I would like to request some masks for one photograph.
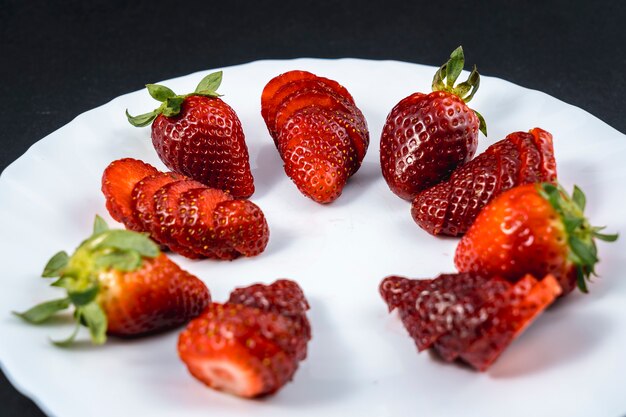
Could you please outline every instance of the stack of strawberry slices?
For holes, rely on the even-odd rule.
[[[102,179],[102,190],[106,198],[106,205],[109,212],[114,219],[124,224],[130,230],[146,232],[157,242],[182,255],[191,258],[232,259],[242,256],[255,256],[264,251],[269,239],[269,229],[263,213],[259,207],[247,200],[236,200],[227,192],[207,187],[203,184],[179,174],[159,171],[151,165],[132,158],[126,158],[114,161],[105,169]]]
[[[304,195],[319,203],[330,203],[340,196],[348,178],[359,169],[369,145],[369,134],[366,121],[349,92],[337,82],[305,71],[291,71],[273,78],[265,87],[262,94],[262,116],[284,163],[284,170]]]

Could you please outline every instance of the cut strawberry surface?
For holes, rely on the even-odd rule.
[[[220,304],[214,303],[200,316],[191,322],[179,337],[178,347],[179,355],[190,371],[196,378],[213,388],[244,397],[255,397],[273,393],[293,378],[298,363],[282,349],[276,341],[287,337],[285,333],[289,331],[289,327],[280,316],[264,312],[258,309],[241,305]]]
[[[173,251],[192,259],[201,258],[201,254],[196,252],[189,247],[178,243],[178,236],[181,232],[183,226],[182,221],[182,216],[179,215],[180,205],[179,200],[182,194],[193,189],[207,190],[203,184],[193,180],[181,180],[168,183],[156,191],[153,198],[155,210],[156,220],[153,224],[157,226],[152,229],[154,239],[166,245]]]
[[[401,306],[405,297],[411,298],[411,291],[421,291],[428,287],[433,280],[431,279],[411,279],[399,276],[389,276],[384,279],[379,286],[379,293],[388,306],[389,312]]]
[[[157,226],[156,208],[154,200],[154,195],[160,188],[169,183],[184,179],[179,174],[163,172],[146,177],[137,183],[133,189],[131,195],[135,217],[135,221],[141,225],[141,230],[148,232],[154,237],[153,231]]]
[[[106,199],[106,206],[110,214],[115,220],[120,222],[130,229],[137,230],[139,226],[134,218],[131,194],[135,185],[145,177],[158,173],[157,169],[150,165],[141,161],[130,158],[126,158],[117,160],[108,165],[103,174],[102,181],[102,191]]]
[[[274,95],[277,91],[285,85],[291,82],[306,79],[318,79],[319,77],[307,71],[294,70],[279,75],[275,77],[267,83],[263,90],[261,100],[261,112],[264,119],[268,124],[267,114]]]
[[[518,132],[512,135],[512,141],[519,147],[520,168],[518,182],[521,184],[528,183],[542,182],[540,169],[541,165],[541,155],[533,140],[533,136],[524,132]]]
[[[523,332],[541,312],[555,300],[557,296],[561,294],[562,290],[557,281],[552,275],[548,275],[536,283],[529,289],[530,280],[524,278],[515,284],[513,299],[497,313],[496,318],[487,323],[482,331],[484,335],[473,343],[468,349],[461,353],[461,358],[479,371],[484,371],[495,361],[511,342]]]

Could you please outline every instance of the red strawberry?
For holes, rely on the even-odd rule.
[[[575,186],[572,198],[561,188],[549,183],[518,186],[500,195],[483,209],[457,247],[455,255],[455,264],[460,271],[479,271],[486,274],[497,274],[513,283],[528,273],[538,277],[553,275],[562,287],[564,295],[572,291],[577,284],[582,291],[587,292],[586,281],[594,271],[595,265],[598,261],[595,238],[607,241],[615,241],[618,235],[608,235],[600,233],[601,228],[591,226],[583,214],[586,199],[581,190]]]
[[[137,183],[147,176],[158,173],[157,169],[152,166],[141,161],[130,158],[126,158],[114,162],[108,165],[103,174],[102,181],[102,191],[106,199],[106,206],[109,212],[114,219],[125,224],[129,224],[129,228],[133,229],[137,228],[133,213],[131,196],[131,192]]]
[[[122,336],[135,336],[160,331],[180,325],[196,316],[210,304],[210,294],[204,283],[194,276],[183,270],[161,253],[156,245],[143,234],[124,230],[110,230],[101,218],[97,217],[92,236],[82,243],[71,257],[64,252],[58,253],[47,263],[43,277],[59,277],[52,285],[67,289],[67,297],[41,304],[19,315],[29,322],[39,323],[73,304],[75,308],[74,316],[78,325],[83,324],[88,327],[93,342],[97,344],[105,343],[107,334]],[[58,343],[62,345],[71,343],[76,335],[75,331],[69,339]]]
[[[150,232],[157,227],[156,223],[158,219],[156,211],[156,207],[154,197],[158,190],[168,184],[181,180],[183,177],[174,173],[157,172],[156,174],[150,175],[138,182],[132,190],[131,197],[132,207],[134,215],[133,217],[134,221],[139,227],[132,228],[132,230],[139,231]],[[129,224],[124,224],[129,228]]]
[[[268,243],[269,231],[264,215],[258,206],[246,200],[233,201],[231,194],[215,189],[209,189],[200,183],[173,173],[158,172],[145,178],[136,183],[130,195],[107,194],[107,199],[114,198],[118,201],[130,200],[132,217],[125,223],[128,228],[149,233],[153,239],[167,248],[189,258],[233,259],[242,256],[255,256],[262,252]],[[137,161],[120,160],[112,163],[116,170],[120,171],[120,166],[126,164],[134,165]],[[128,192],[128,189],[117,188],[118,192]]]
[[[498,320],[491,320],[485,323],[481,330],[482,336],[461,354],[461,358],[479,371],[484,371],[495,361],[508,345],[527,328],[537,316],[554,301],[562,291],[554,276],[548,275],[529,289],[525,278],[519,281],[514,288],[518,289],[520,285],[524,287],[514,292],[512,301],[497,313]]]
[[[461,273],[459,274],[444,274],[433,280],[410,280],[398,277],[390,277],[384,280],[380,287],[381,293],[391,309],[398,308],[403,324],[416,343],[420,351],[432,347],[448,362],[460,358],[481,371],[487,369],[511,342],[518,335],[529,325],[532,320],[556,298],[561,290],[553,276],[547,276],[541,283],[529,275],[513,285],[497,277],[490,278],[486,275]],[[386,300],[393,300],[393,305]]]
[[[152,225],[150,232],[152,236],[155,240],[168,246],[171,250],[189,258],[200,258],[202,256],[187,245],[180,245],[177,238],[181,231],[183,226],[181,217],[179,214],[179,200],[182,194],[193,189],[207,189],[201,183],[191,180],[181,180],[168,183],[163,186],[156,191],[153,196],[153,201],[156,217]]]
[[[231,300],[224,305],[214,304],[199,317],[192,321],[179,337],[178,350],[181,358],[193,376],[213,388],[244,397],[255,397],[274,393],[292,379],[300,361],[306,356],[306,345],[310,337],[307,320],[303,310],[294,316],[291,308],[298,304],[284,298],[294,295],[300,298],[300,308],[309,308],[297,284],[290,281],[281,280],[269,286],[260,284],[236,290],[231,296]]]
[[[128,121],[135,126],[142,127],[152,123],[152,140],[157,153],[166,166],[173,171],[189,177],[210,187],[230,191],[235,198],[246,198],[252,195],[254,191],[253,179],[250,169],[248,152],[241,123],[234,110],[218,97],[216,91],[221,82],[223,72],[211,73],[201,81],[194,93],[181,96],[164,86],[148,84],[147,88],[151,96],[164,104],[153,112],[133,117],[127,113]]]
[[[380,159],[383,176],[391,190],[402,199],[411,200],[421,191],[446,179],[456,167],[470,160],[476,152],[479,129],[486,135],[486,125],[480,114],[466,105],[473,97],[479,85],[479,75],[475,67],[466,82],[453,86],[465,65],[463,51],[460,47],[451,53],[450,60],[438,70],[433,80],[433,92],[427,94],[415,93],[400,101],[390,112],[383,128],[380,144]]]
[[[482,208],[499,194],[517,185],[540,181],[556,182],[556,166],[552,144],[552,137],[549,133],[538,128],[533,128],[530,133],[520,132],[512,133],[502,140],[492,145],[484,152],[468,163],[455,170],[449,179],[419,193],[412,203],[411,214],[417,224],[431,234],[456,236],[464,234],[469,228]]]
[[[262,114],[271,135],[285,164],[285,170],[302,193],[320,203],[328,203],[334,201],[341,193],[347,179],[357,171],[365,155],[369,142],[369,135],[365,119],[347,90],[334,81],[302,71],[292,71],[275,77],[267,84],[262,95]]]

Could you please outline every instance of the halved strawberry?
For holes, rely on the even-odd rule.
[[[155,222],[157,218],[154,201],[154,195],[160,188],[169,183],[178,181],[184,178],[178,174],[169,172],[160,172],[148,176],[139,181],[132,190],[131,194],[132,207],[134,215],[134,219],[137,224],[142,226],[138,230],[152,233],[152,230],[156,227]]]
[[[213,303],[202,315],[190,322],[189,326],[179,335],[178,348],[179,356],[187,366],[191,374],[210,387],[243,397],[256,397],[274,393],[292,379],[297,367],[297,361],[286,353],[278,344],[276,340],[290,338],[291,320],[282,316],[238,304],[221,304]]]
[[[178,244],[177,237],[181,232],[183,226],[181,216],[179,216],[179,200],[182,194],[193,189],[208,189],[203,184],[193,180],[181,180],[168,183],[163,186],[156,191],[153,197],[156,217],[151,230],[153,238],[157,241],[166,245],[173,251],[192,259],[201,258],[201,254],[196,252],[188,246]]]
[[[508,345],[526,329],[538,315],[560,295],[562,290],[557,281],[552,275],[548,275],[528,289],[528,281],[522,280],[515,284],[516,292],[513,300],[501,309],[492,320],[485,323],[484,328],[480,331],[484,334],[466,350],[461,353],[461,358],[479,371],[484,371],[495,361]]]
[[[134,218],[132,206],[131,193],[134,186],[145,177],[158,173],[157,169],[150,165],[141,161],[130,158],[125,158],[111,162],[105,170],[102,177],[102,191],[106,199],[106,206],[111,216],[117,221],[121,222],[130,229],[136,230],[138,227]]]

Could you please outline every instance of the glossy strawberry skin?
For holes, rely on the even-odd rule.
[[[421,192],[417,195],[412,204],[411,213],[414,220],[419,226],[431,234],[457,236],[464,234],[469,228],[482,208],[498,195],[520,184],[539,182],[556,182],[556,168],[551,135],[542,129],[536,128],[529,133],[523,132],[515,132],[491,146],[473,160],[455,170],[450,179]]]
[[[456,95],[442,91],[436,91],[428,94],[416,93],[401,100],[390,112],[383,128],[380,144],[380,159],[383,176],[391,190],[400,197],[411,201],[419,192],[448,178],[454,169],[470,160],[476,152],[480,122],[475,113]]]
[[[156,228],[158,219],[154,197],[158,190],[170,183],[178,181],[184,178],[178,174],[163,172],[159,172],[144,178],[136,184],[131,193],[132,208],[134,215],[134,222],[140,226],[131,230],[142,231],[150,233]],[[128,228],[130,226],[125,223]]]
[[[230,248],[244,256],[255,256],[263,252],[267,245],[269,240],[269,227],[261,209],[252,202],[245,200],[233,200],[219,203],[216,207],[213,213],[213,230],[218,239]]]
[[[245,397],[257,397],[274,393],[292,379],[300,361],[306,357],[307,344],[311,337],[309,324],[305,314],[308,304],[299,286],[293,281],[282,279],[269,285],[259,284],[234,290],[226,304],[214,304],[199,317],[191,322],[179,338],[178,350],[181,358],[195,377],[211,387]]]
[[[500,195],[484,208],[468,231],[458,244],[455,255],[455,264],[459,271],[479,271],[489,274],[497,274],[514,283],[526,274],[542,277],[549,274],[554,276],[566,295],[576,287],[576,269],[568,259],[567,235],[560,216],[546,199],[540,195],[536,184],[527,184],[512,189]]]
[[[192,375],[210,387],[244,397],[255,397],[272,394],[292,379],[298,363],[281,348],[277,340],[288,338],[289,329],[289,321],[276,314],[264,312],[255,308],[228,304],[222,305],[214,303],[201,315],[192,321],[179,336],[178,348],[179,356],[186,365]],[[245,380],[233,384],[233,367]]]
[[[166,166],[173,171],[189,177],[210,187],[230,191],[235,198],[246,198],[252,195],[254,191],[253,179],[250,169],[248,151],[243,130],[240,121],[233,109],[221,99],[198,96],[189,96],[184,99],[179,115],[171,117],[160,115],[152,123],[152,140],[157,153]]]
[[[168,329],[183,324],[200,314],[210,303],[210,294],[205,284],[196,277],[183,270],[163,254],[153,259],[144,259],[141,269],[131,272],[121,272],[116,270],[100,273],[99,277],[100,289],[97,300],[107,316],[108,322],[107,333],[119,336],[136,336]]]

